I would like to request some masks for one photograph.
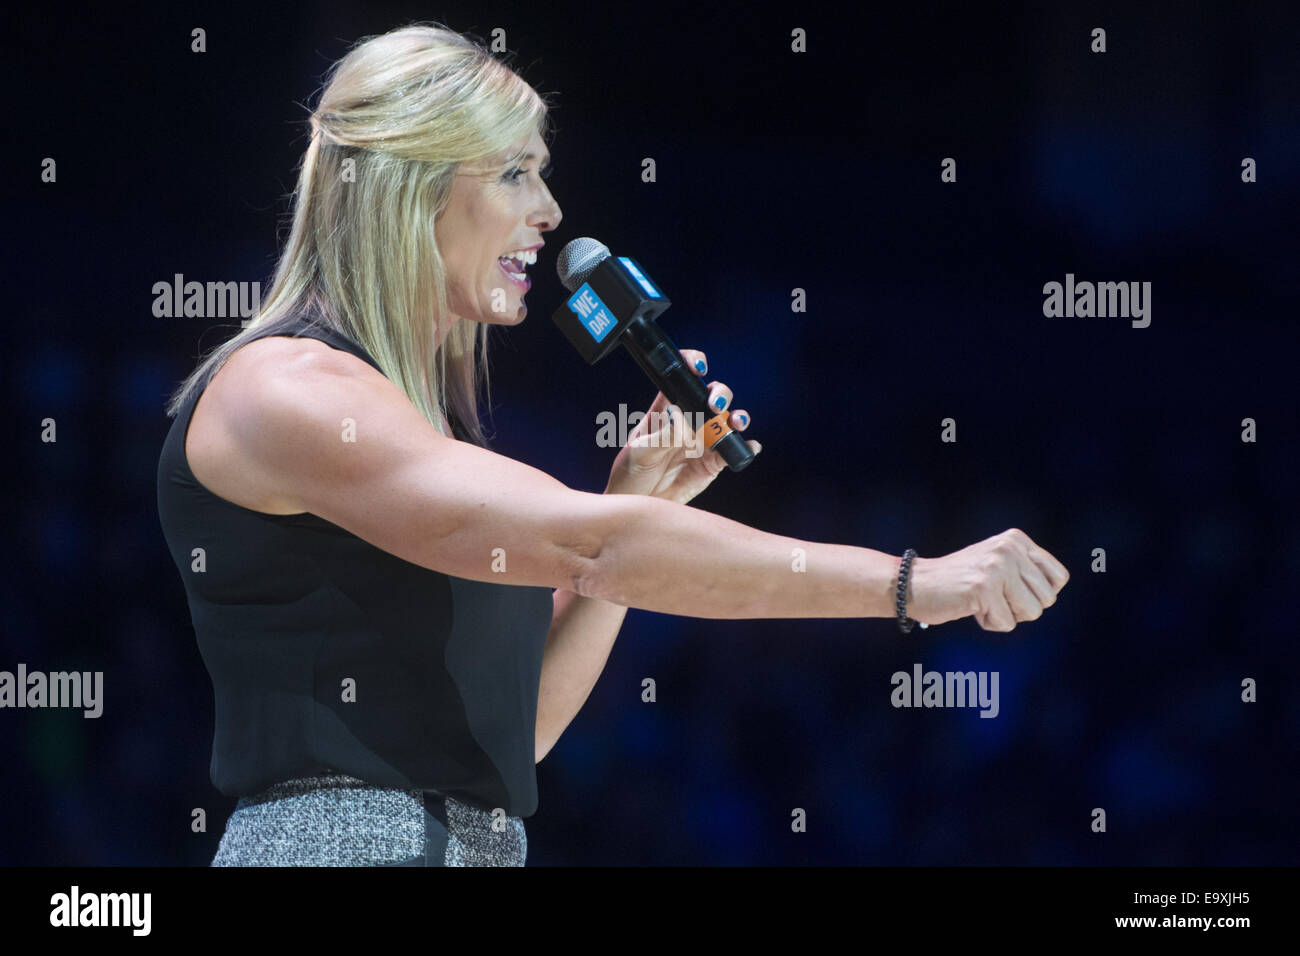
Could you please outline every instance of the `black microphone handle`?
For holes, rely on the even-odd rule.
[[[705,429],[712,432],[725,431],[711,447],[721,455],[733,473],[741,471],[753,461],[754,454],[740,433],[729,428],[719,429],[718,423],[709,423],[720,411],[709,406],[709,391],[699,376],[687,367],[682,356],[667,334],[653,320],[639,318],[631,322],[621,337],[621,343],[646,374],[671,403],[706,420]],[[715,435],[705,434],[701,436],[706,443]]]

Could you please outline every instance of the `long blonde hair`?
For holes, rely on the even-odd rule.
[[[264,302],[246,327],[211,352],[174,392],[166,410],[173,418],[194,391],[203,387],[235,350],[269,329],[287,326],[306,314],[357,342],[436,428],[446,421],[458,427],[456,436],[482,446],[486,441],[478,415],[479,380],[489,388],[486,324],[471,320],[456,320],[438,346],[434,319],[449,322],[444,260],[435,240],[434,222],[447,206],[456,172],[462,164],[490,161],[535,131],[550,136],[549,104],[530,85],[477,41],[440,25],[414,25],[362,40],[332,67],[310,120],[312,136],[303,157],[293,200],[292,229]]]

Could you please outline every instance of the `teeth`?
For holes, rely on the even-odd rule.
[[[527,265],[535,264],[537,260],[537,255],[535,250],[518,250],[505,254],[501,258],[514,258]]]

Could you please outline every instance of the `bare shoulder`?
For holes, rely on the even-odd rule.
[[[269,336],[246,344],[231,355],[209,382],[193,411],[185,448],[192,473],[208,490],[242,507],[271,514],[294,514],[305,510],[292,490],[264,470],[257,451],[260,447],[282,447],[315,426],[333,427],[341,409],[385,405],[400,415],[401,405],[416,411],[390,381],[362,359],[315,339]]]
[[[319,342],[265,338],[244,346],[227,361],[197,402],[186,449],[194,476],[214,494],[250,510],[274,514],[312,513],[375,547],[429,570],[483,582],[501,580],[485,558],[485,542],[510,543],[512,583],[579,589],[609,531],[627,507],[612,497],[572,490],[545,472],[487,449],[442,435],[400,388],[363,360]]]
[[[218,380],[225,376],[228,383],[237,383],[246,387],[283,384],[310,384],[314,378],[338,376],[349,378],[388,380],[371,366],[360,358],[313,338],[296,338],[284,336],[269,336],[246,344],[233,353],[208,387],[219,386]]]

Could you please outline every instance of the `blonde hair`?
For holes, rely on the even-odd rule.
[[[175,391],[166,410],[173,418],[195,390],[203,387],[236,349],[269,330],[287,326],[306,314],[359,344],[436,428],[446,421],[460,427],[458,436],[481,446],[487,443],[478,416],[478,381],[486,383],[490,408],[486,323],[458,319],[437,344],[435,321],[450,322],[444,263],[433,225],[448,203],[459,166],[497,161],[505,150],[535,132],[550,136],[549,103],[479,42],[440,25],[420,24],[362,40],[332,67],[310,120],[312,136],[304,154],[293,199],[292,228],[264,302],[246,327],[211,352]]]

